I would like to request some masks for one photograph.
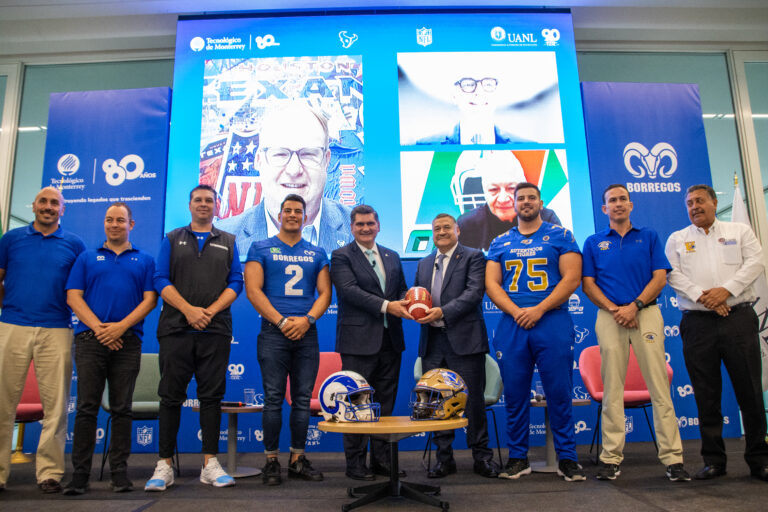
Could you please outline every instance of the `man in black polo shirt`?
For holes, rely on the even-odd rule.
[[[234,235],[212,227],[216,198],[215,190],[206,185],[200,185],[191,190],[189,207],[192,218],[191,224],[169,232],[162,242],[155,273],[155,287],[163,299],[163,307],[158,326],[159,356],[161,375],[159,394],[161,398],[159,424],[159,459],[153,476],[145,486],[145,491],[162,491],[174,483],[171,459],[174,452],[180,421],[181,407],[186,398],[186,389],[193,375],[197,383],[204,462],[200,477],[201,482],[218,487],[234,486],[234,479],[223,470],[216,458],[221,417],[220,403],[224,393],[232,332],[232,321],[229,307],[243,289],[243,275]]]

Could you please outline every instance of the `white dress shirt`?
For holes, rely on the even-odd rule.
[[[727,299],[727,306],[733,306],[754,300],[753,283],[764,270],[760,245],[748,224],[720,221],[716,219],[710,228],[708,233],[692,224],[684,229],[672,233],[667,241],[665,252],[673,270],[668,275],[668,283],[677,292],[679,309],[684,310],[711,311],[702,304],[697,302],[704,290],[719,287],[727,289],[733,295]]]
[[[443,260],[442,270],[443,284],[447,267],[455,251],[458,244],[455,244],[450,250],[445,253],[445,257]],[[434,282],[436,271],[437,273],[437,259],[441,253],[438,251],[435,258],[435,264],[433,268],[430,291]],[[445,325],[444,321],[441,316],[441,318],[429,324],[435,327],[442,327]]]

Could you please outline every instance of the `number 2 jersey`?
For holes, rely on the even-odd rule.
[[[581,253],[571,231],[561,226],[543,222],[537,231],[527,236],[520,233],[517,226],[494,239],[489,247],[488,260],[495,261],[502,267],[502,287],[514,303],[519,307],[528,307],[537,305],[550,294],[561,279],[559,268],[559,257],[568,252]],[[564,303],[558,307],[562,310],[568,306]]]
[[[330,264],[325,250],[302,239],[293,247],[280,240],[276,235],[267,239],[253,242],[248,252],[246,261],[258,261],[263,269],[264,277],[263,290],[273,307],[284,316],[304,316],[309,312],[315,300],[318,275],[323,268]]]

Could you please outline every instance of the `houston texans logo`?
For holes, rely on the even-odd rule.
[[[342,44],[343,48],[350,48],[352,45],[358,38],[357,34],[349,34],[345,31],[339,32],[339,37]]]
[[[574,326],[575,336],[575,343],[580,343],[588,336],[590,332],[589,329],[585,328],[581,328],[577,326]]]
[[[673,146],[665,142],[659,142],[649,151],[644,145],[638,142],[631,142],[625,146],[623,154],[624,162],[626,169],[637,179],[643,178],[647,174],[648,178],[655,179],[657,174],[663,178],[668,178],[676,171],[678,164],[678,160],[676,151]]]

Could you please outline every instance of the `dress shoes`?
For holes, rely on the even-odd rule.
[[[49,494],[58,493],[62,491],[62,487],[60,483],[53,479],[48,479],[38,483],[38,486],[43,493]]]
[[[697,480],[707,480],[726,475],[726,470],[725,466],[715,465],[706,465],[693,476]]]
[[[371,481],[375,480],[375,476],[372,471],[365,467],[358,467],[352,468],[348,467],[345,474],[349,478],[356,480],[367,481]]]
[[[455,461],[452,460],[447,462],[442,462],[438,461],[434,467],[427,472],[427,478],[442,478],[457,472],[457,467]]]
[[[493,460],[480,460],[474,462],[473,471],[477,474],[487,478],[498,478],[500,470],[500,468],[497,463]]]
[[[764,481],[768,481],[768,465],[760,467],[751,468],[751,476],[759,479]]]
[[[374,474],[389,477],[391,472],[390,466],[386,464],[375,464],[377,465],[372,465],[371,469]],[[406,471],[401,469],[398,473],[398,478],[403,478],[407,476]]]

